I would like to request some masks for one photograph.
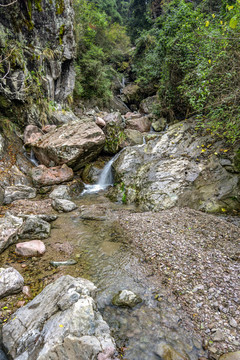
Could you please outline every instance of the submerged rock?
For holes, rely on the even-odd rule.
[[[131,291],[127,290],[123,290],[121,291],[113,297],[112,301],[113,305],[118,306],[126,306],[132,308],[137,305],[137,304],[142,302],[142,300],[139,296],[135,294]]]
[[[96,289],[93,283],[87,280],[79,278],[74,278],[67,275],[58,279],[53,283],[47,286],[44,290],[25,306],[19,309],[13,315],[13,319],[3,326],[3,336],[2,341],[3,345],[10,357],[16,360],[25,359],[44,360],[53,359],[78,359],[80,355],[82,360],[97,359],[98,354],[103,352],[110,348],[115,349],[115,345],[114,341],[110,335],[110,329],[96,308],[94,300]]]
[[[40,140],[32,144],[32,148],[37,159],[44,165],[49,166],[53,163],[55,165],[60,165],[65,164],[77,170],[82,167],[90,161],[97,157],[104,145],[105,139],[104,133],[102,131],[95,123],[87,118],[77,118],[73,113],[74,120],[65,124],[58,128],[53,132],[48,133],[42,136]]]
[[[24,283],[24,280],[20,273],[15,269],[11,267],[7,268],[0,268],[0,298],[17,293],[21,291]]]
[[[240,351],[235,351],[237,352],[231,352],[223,355],[218,359],[221,360],[239,360],[240,358]]]
[[[161,343],[157,345],[156,344],[155,353],[163,360],[190,360],[188,356],[189,355],[184,354],[184,355],[178,352],[171,346],[165,343]]]

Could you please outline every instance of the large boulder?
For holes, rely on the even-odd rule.
[[[24,280],[20,273],[15,269],[11,267],[7,268],[0,268],[0,298],[20,292],[23,288]]]
[[[10,213],[6,213],[4,217],[0,219],[0,253],[4,250],[9,246],[17,242],[18,238],[18,231],[20,227],[21,227],[23,223],[23,219],[12,215]]]
[[[80,119],[73,115],[75,120],[63,125],[55,130],[42,136],[40,140],[32,144],[33,151],[37,159],[43,164],[47,166],[59,165],[66,164],[76,170],[81,168],[87,163],[97,157],[104,145],[105,139],[103,131],[92,121],[87,118],[82,118]]]
[[[114,341],[111,337],[109,327],[97,310],[93,297],[95,297],[96,289],[93,283],[87,280],[79,278],[74,278],[68,275],[60,278],[48,286],[28,304],[17,311],[9,322],[3,326],[3,333],[2,341],[4,348],[8,354],[9,358],[17,360],[30,359],[38,360],[59,359],[78,359],[85,360],[94,359],[111,349],[113,355],[115,347]]]
[[[70,168],[65,164],[63,164],[65,165],[48,168],[44,165],[40,165],[37,167],[33,168],[31,172],[32,178],[34,185],[40,187],[53,185],[72,180],[72,179],[74,175],[73,170]]]
[[[234,172],[234,167],[229,156],[224,154],[225,144],[220,141],[215,142],[210,133],[202,136],[193,135],[195,125],[193,121],[172,125],[165,134],[150,141],[144,146],[124,149],[112,165],[115,173],[116,192],[119,199],[129,202],[136,202],[145,208],[157,211],[176,206],[187,206],[199,210],[213,212],[224,211],[239,208],[239,174]]]
[[[29,186],[23,185],[17,185],[15,186],[9,186],[4,189],[4,202],[5,204],[9,204],[16,200],[23,199],[28,199],[35,198],[36,196],[36,189],[33,188]]]

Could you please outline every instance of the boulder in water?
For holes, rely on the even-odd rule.
[[[161,343],[157,345],[156,345],[154,353],[161,358],[163,360],[190,360],[188,356],[189,355],[179,353],[171,346],[165,343]]]
[[[113,305],[120,306],[125,306],[132,308],[138,304],[142,302],[142,300],[139,296],[135,294],[131,291],[127,290],[123,290],[121,291],[113,297],[112,301]]]
[[[57,198],[59,199],[63,199],[70,200],[71,199],[69,186],[63,185],[61,185],[57,187],[49,194],[49,198],[53,199]]]
[[[16,248],[15,251],[18,255],[26,257],[39,256],[44,254],[46,250],[46,248],[43,242],[39,240],[32,240],[32,241],[20,243],[16,244]]]

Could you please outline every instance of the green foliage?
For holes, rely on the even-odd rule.
[[[235,1],[231,4],[226,4],[222,7],[217,3],[218,12],[209,13],[204,11],[206,4],[211,5],[211,1],[203,1],[198,7],[183,0],[175,0],[163,6],[163,15],[156,20],[152,30],[144,31],[136,42],[136,46],[133,69],[135,73],[137,82],[145,86],[150,86],[157,89],[162,115],[181,119],[197,114],[199,119],[209,119],[208,123],[217,133],[221,131],[228,140],[234,142],[240,136],[240,114],[239,110],[240,92],[239,74],[240,68],[240,45],[239,41],[240,21],[240,0]]]
[[[124,27],[117,23],[113,23],[109,22],[107,15],[92,4],[85,0],[75,0],[75,23],[77,46],[77,54],[75,67],[76,74],[75,97],[80,97],[89,99],[94,98],[100,99],[103,103],[108,101],[112,94],[111,89],[112,81],[118,68],[124,60],[129,47],[129,40],[126,34]]]

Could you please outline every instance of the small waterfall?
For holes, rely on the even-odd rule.
[[[39,164],[38,160],[36,158],[34,153],[32,149],[31,148],[30,159],[30,160],[32,163],[33,164],[36,166],[40,165]]]
[[[119,153],[113,157],[104,167],[99,178],[97,183],[93,185],[86,185],[85,183],[85,188],[82,193],[82,195],[86,194],[95,193],[101,190],[105,190],[107,187],[113,185],[113,178],[112,171],[111,166],[112,168],[112,163],[115,161],[119,154]]]

